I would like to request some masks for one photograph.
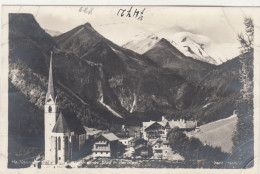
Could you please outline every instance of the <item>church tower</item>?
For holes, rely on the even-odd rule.
[[[50,62],[49,73],[48,90],[46,96],[44,110],[44,118],[45,136],[45,161],[47,161],[51,162],[51,141],[52,131],[56,123],[57,118],[58,114],[58,105],[56,104],[56,100],[55,98],[53,81],[52,64],[52,51],[51,53]]]

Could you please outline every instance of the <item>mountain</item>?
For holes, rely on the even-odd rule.
[[[189,95],[195,92],[192,84],[184,78],[177,74],[161,68],[155,63],[148,58],[140,55],[130,50],[122,48],[108,40],[94,30],[89,23],[77,27],[68,32],[53,38],[44,31],[31,14],[10,14],[10,30],[9,37],[10,43],[9,70],[9,80],[16,90],[41,111],[43,110],[44,100],[47,89],[47,83],[50,51],[53,50],[53,59],[54,83],[61,109],[68,109],[76,114],[85,125],[100,128],[107,128],[117,124],[121,124],[124,119],[128,118],[134,121],[147,119],[158,118],[165,112],[169,113],[178,108],[187,108],[194,102],[189,99]],[[10,103],[10,108],[15,107]],[[182,90],[177,92],[180,87]],[[35,116],[31,116],[33,120]]]
[[[43,30],[31,14],[9,14],[9,92],[16,93],[18,97],[9,96],[9,137],[13,137],[17,144],[21,144],[23,149],[33,145],[26,141],[19,141],[17,137],[32,138],[42,137],[43,132],[43,107],[47,90],[48,74],[50,58],[50,52],[53,51],[53,64],[54,84],[57,96],[57,101],[62,110],[67,110],[75,114],[85,126],[113,130],[120,128],[122,124],[128,124],[140,125],[142,121],[161,119],[162,114],[171,119],[183,119],[196,120],[201,124],[228,117],[236,107],[235,103],[238,97],[241,86],[239,79],[240,62],[236,58],[217,66],[186,56],[180,50],[165,39],[150,37],[152,48],[148,42],[143,43],[150,50],[141,55],[131,50],[120,47],[101,35],[88,22],[60,35],[52,37]],[[9,148],[9,152],[17,153],[16,149]],[[27,130],[27,122],[33,124]]]
[[[66,33],[54,38],[60,49],[79,57],[79,59],[98,68],[100,71],[100,76],[105,82],[100,83],[99,92],[103,103],[104,103],[118,110],[120,108],[126,110],[128,114],[141,116],[144,118],[148,116],[151,117],[160,115],[159,113],[163,110],[169,112],[175,109],[177,105],[184,107],[188,107],[192,102],[188,100],[184,93],[180,93],[178,98],[174,98],[177,94],[177,88],[182,87],[185,92],[187,89],[187,95],[192,89],[192,84],[176,73],[170,72],[160,67],[148,58],[145,56],[140,55],[130,50],[125,49],[113,43],[105,38],[96,31],[93,28],[89,23],[77,27]],[[72,85],[71,88],[75,88]]]
[[[62,34],[62,32],[53,30],[45,29],[44,29],[46,33],[47,33],[51,36],[53,36],[51,37],[57,36],[61,34]]]
[[[151,37],[151,39],[158,40],[149,51],[142,55],[121,47],[117,45],[105,38],[100,34],[88,23],[79,26],[65,33],[53,38],[44,31],[31,14],[10,14],[10,34],[9,79],[15,89],[25,96],[26,99],[40,110],[42,110],[47,86],[47,82],[50,51],[53,50],[53,58],[55,86],[58,96],[58,101],[62,108],[75,112],[85,125],[101,128],[110,127],[111,124],[121,124],[126,118],[139,123],[142,120],[148,120],[156,118],[160,118],[162,114],[175,115],[175,113],[185,113],[192,108],[195,110],[200,109],[210,102],[225,101],[225,98],[232,98],[232,101],[236,97],[240,82],[237,76],[240,65],[237,63],[225,63],[219,66],[215,66],[186,56],[169,42],[165,39]],[[206,117],[202,113],[200,121]],[[211,116],[208,120],[217,119]]]
[[[197,92],[194,96],[198,95],[202,96],[206,94],[205,99],[201,103],[205,104],[201,107],[192,107],[189,109],[193,111],[183,110],[175,113],[170,117],[174,118],[178,115],[186,115],[187,118],[196,118],[201,124],[205,124],[220,119],[225,118],[232,114],[233,110],[242,110],[245,108],[238,108],[242,106],[236,105],[240,97],[241,99],[241,94],[242,84],[240,80],[241,76],[240,70],[242,69],[241,58],[246,58],[245,62],[246,66],[250,67],[249,74],[250,79],[253,79],[253,53],[247,53],[249,54],[242,55],[226,62],[218,66],[211,71],[200,80],[197,86],[203,93]]]
[[[31,14],[15,14],[11,13],[9,16],[9,72],[8,76],[9,84],[9,98],[8,102],[9,112],[8,116],[9,120],[8,132],[9,140],[9,160],[17,160],[27,158],[26,154],[37,152],[36,156],[43,147],[44,138],[43,121],[43,107],[47,90],[48,73],[50,58],[50,52],[54,51],[53,58],[54,84],[57,97],[57,101],[62,110],[68,110],[76,114],[83,124],[90,127],[95,127],[101,129],[113,128],[122,123],[122,119],[118,116],[123,113],[125,116],[124,110],[119,114],[111,107],[98,101],[99,93],[98,88],[101,82],[99,69],[81,60],[77,56],[68,54],[59,49],[52,37],[43,30]]]
[[[122,47],[125,48],[132,50],[135,52],[140,53],[138,54],[143,54],[152,48],[155,44],[159,42],[161,38],[153,34],[148,35],[145,33],[141,33],[137,35],[128,42],[123,45]]]
[[[160,66],[164,68],[167,68],[183,76],[187,79],[192,80],[199,80],[203,78],[208,72],[215,68],[215,66],[202,61],[198,61],[192,58],[188,57],[187,57],[175,47],[168,41],[163,38],[158,42],[149,50],[145,53],[143,54],[152,60]]]
[[[200,35],[196,35],[188,32],[179,32],[172,35],[168,36],[163,36],[163,34],[155,35],[156,34],[151,34],[141,33],[137,35],[121,47],[123,47],[132,50],[140,54],[143,54],[149,50],[164,37],[167,40],[175,47],[187,57],[191,57],[191,58],[212,64],[217,65],[218,65],[226,61],[227,59],[219,55],[222,55],[215,52],[211,56],[207,53],[208,49],[207,48],[211,43],[210,39],[205,36]]]
[[[182,53],[188,57],[191,57],[197,60],[198,60],[213,64],[217,64],[216,60],[210,56],[208,54],[204,49],[205,45],[202,43],[198,43],[194,40],[189,37],[188,35],[186,36],[181,35],[182,37],[176,37],[176,35],[174,35],[174,39],[170,39],[172,40],[170,42],[182,52]]]
[[[94,99],[97,94],[97,87],[99,82],[96,76],[99,76],[99,72],[98,68],[92,66],[82,61],[74,55],[67,54],[59,50],[57,45],[51,36],[46,33],[39,25],[31,14],[10,14],[9,17],[10,21],[9,25],[10,29],[9,36],[10,43],[9,66],[9,78],[14,87],[26,97],[33,105],[37,106],[38,109],[43,110],[44,100],[47,89],[47,83],[50,55],[50,51],[54,50],[54,60],[53,58],[55,85],[58,97],[58,101],[62,109],[69,108],[78,114],[81,118],[87,113],[92,115],[92,121],[85,118],[83,119],[91,125],[108,126],[108,123],[112,121],[110,117],[117,119],[106,107],[99,103]],[[97,124],[96,119],[98,120],[104,123]],[[90,90],[79,90],[82,88],[87,88]],[[69,86],[74,86],[72,91]],[[86,105],[90,105],[87,109]],[[92,87],[88,86],[91,84]],[[81,93],[83,97],[80,96]]]

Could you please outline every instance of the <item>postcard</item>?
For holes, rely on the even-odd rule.
[[[1,164],[9,172],[43,173],[47,171],[82,173],[90,172],[125,173],[137,172],[184,173],[258,173],[259,133],[259,64],[259,7],[162,6],[85,6],[2,6],[2,69],[1,108],[3,117],[0,123],[7,129],[0,134],[6,147],[6,155],[0,155],[7,160]]]

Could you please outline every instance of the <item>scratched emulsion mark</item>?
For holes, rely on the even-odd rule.
[[[35,16],[35,19],[37,17],[41,6],[38,6],[38,7],[34,16]]]
[[[133,7],[132,5],[129,9],[120,8],[117,13],[117,16],[123,17],[136,18],[138,20],[142,21],[144,17],[143,15],[144,15],[145,8],[144,8],[141,10],[137,8],[136,7],[134,11],[133,9],[132,11]]]

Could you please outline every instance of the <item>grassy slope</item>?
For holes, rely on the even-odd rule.
[[[233,143],[232,139],[234,132],[236,128],[237,120],[237,116],[235,115],[230,116],[230,117],[213,122],[200,126],[200,131],[198,132],[193,131],[187,133],[187,136],[194,136],[192,137],[197,138],[203,143],[205,143],[214,147],[221,147],[222,152],[226,152],[230,153],[232,151]]]

